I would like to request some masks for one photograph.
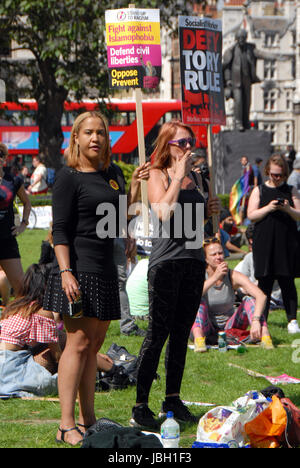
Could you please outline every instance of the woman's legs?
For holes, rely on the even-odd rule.
[[[192,334],[194,339],[198,338],[199,337],[205,337],[209,335],[212,330],[213,332],[213,328],[209,319],[208,310],[208,306],[205,300],[202,300],[201,302],[197,313],[196,318],[192,327]]]
[[[277,278],[282,294],[282,298],[285,309],[288,322],[292,320],[297,320],[297,304],[298,300],[297,296],[297,292],[294,279],[293,277],[278,276]]]
[[[292,277],[278,276],[277,279],[282,292],[282,297],[284,305],[286,312],[288,322],[296,318],[297,314],[297,291],[295,285],[294,278]],[[269,311],[270,299],[275,278],[276,277],[264,277],[258,279],[258,287],[266,294],[267,298],[264,315],[267,321]]]
[[[84,425],[87,426],[94,424],[96,420],[94,409],[94,400],[96,380],[97,362],[98,364],[97,354],[103,344],[110,321],[101,321],[97,320],[97,328],[95,325],[92,330],[94,335],[93,340],[93,346],[92,346],[86,361],[86,365],[83,372],[79,388],[79,403],[80,407],[79,422]]]
[[[10,284],[4,271],[5,270],[0,269],[0,293],[2,301],[2,305],[5,306],[8,304],[10,298],[10,294],[11,288]]]
[[[179,395],[184,371],[188,340],[191,328],[194,322],[201,299],[204,280],[204,272],[200,262],[194,261],[187,261],[181,269],[181,274],[180,283],[178,286],[178,296],[176,309],[174,311],[170,328],[170,334],[166,358],[166,397]]]
[[[139,354],[138,362],[137,385],[137,394],[136,401],[137,405],[143,403],[148,403],[150,389],[156,373],[162,349],[169,334],[172,314],[176,307],[177,296],[178,290],[172,262],[165,262],[150,269],[148,277],[149,285],[149,323],[147,333]]]
[[[14,291],[14,295],[18,294],[18,293],[22,287],[23,284],[24,274],[20,258],[16,258],[12,259],[6,259],[0,260],[0,264],[4,271],[6,275],[8,280],[12,287]]]
[[[246,296],[232,316],[227,322],[225,328],[227,330],[234,329],[247,330],[248,326],[252,324],[255,308],[255,300],[251,297]],[[262,328],[262,336],[270,336],[266,320],[263,314],[260,321]]]
[[[65,319],[65,325],[67,332],[67,342],[59,363],[58,374],[58,385],[61,410],[61,429],[69,429],[76,426],[75,421],[75,404],[78,391],[79,391],[80,419],[81,423],[87,425],[91,424],[95,422],[94,406],[94,399],[96,368],[96,355],[104,339],[109,323],[110,322],[102,322],[97,319],[89,318],[74,319],[67,317]],[[65,433],[65,440],[72,444],[78,443],[82,437],[77,431],[73,431]],[[57,436],[60,439],[60,430]]]

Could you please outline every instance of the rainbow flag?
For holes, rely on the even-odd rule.
[[[242,220],[240,212],[240,208],[247,203],[246,195],[250,192],[251,188],[249,181],[253,173],[250,167],[233,185],[231,189],[229,200],[229,209],[237,225],[241,224]]]

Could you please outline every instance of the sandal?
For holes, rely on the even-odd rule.
[[[87,430],[88,429],[93,425],[86,425],[79,423],[77,423],[77,427],[78,426],[82,427]]]
[[[65,434],[66,433],[75,430],[83,437],[84,435],[82,431],[76,426],[69,429],[61,429],[59,426],[58,430],[60,431],[61,435],[61,439],[55,439],[57,444],[66,443],[70,445],[74,445],[69,443],[64,440]],[[81,441],[77,442],[79,443],[83,442]]]

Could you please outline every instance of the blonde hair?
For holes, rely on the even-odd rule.
[[[79,132],[82,124],[85,119],[89,118],[97,118],[101,120],[105,129],[105,137],[106,141],[101,156],[101,160],[103,164],[104,169],[108,168],[110,161],[110,154],[109,131],[108,124],[104,116],[99,112],[93,111],[89,111],[83,113],[78,116],[74,122],[71,133],[70,140],[69,150],[66,156],[68,166],[73,168],[77,168],[79,164],[79,160],[80,156],[79,148],[75,141],[75,139]]]

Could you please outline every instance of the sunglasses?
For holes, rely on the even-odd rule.
[[[183,138],[176,140],[171,140],[167,143],[172,144],[176,144],[181,148],[186,148],[189,143],[190,147],[194,147],[196,143],[196,138],[192,137],[188,137],[190,138]]]
[[[0,159],[5,159],[6,156],[4,152],[0,150]]]
[[[204,238],[203,245],[205,246],[213,243],[217,243],[219,244],[221,243],[219,239],[220,238],[214,237],[210,237],[205,239]]]
[[[270,173],[270,176],[275,179],[281,179],[283,176],[283,174]]]

